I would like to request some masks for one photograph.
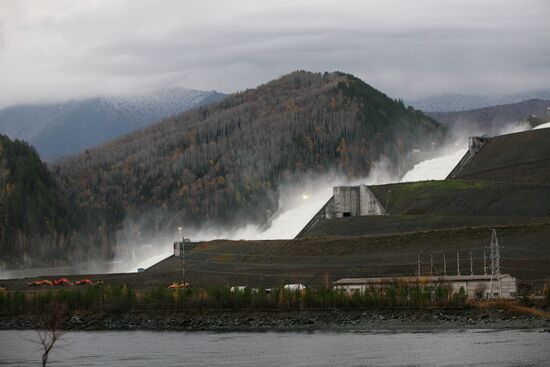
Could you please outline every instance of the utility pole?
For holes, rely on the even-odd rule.
[[[419,277],[421,276],[421,272],[420,257],[419,253],[417,253],[417,276]]]
[[[430,272],[432,277],[434,276],[434,272],[433,259],[433,254],[430,254]]]
[[[470,275],[474,275],[473,268],[473,262],[472,251],[470,251]]]
[[[182,239],[181,245],[182,244],[181,248],[182,264],[182,284],[185,289],[185,241]]]
[[[446,254],[444,251],[443,258],[443,268],[444,266],[443,273],[445,277],[447,275],[446,271],[447,267],[446,260]]]
[[[460,273],[460,261],[459,252],[458,250],[456,254],[457,256],[457,274],[458,276],[462,275]]]

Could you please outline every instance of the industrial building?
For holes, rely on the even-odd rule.
[[[462,287],[469,299],[484,298],[493,298],[512,299],[516,297],[517,293],[517,279],[509,274],[502,274],[498,276],[482,275],[431,276],[409,277],[385,277],[363,278],[345,278],[334,282],[334,288],[344,290],[349,293],[353,293],[357,291],[364,292],[370,289],[384,289],[399,284],[403,284],[413,285],[420,284],[424,286],[448,286],[453,293],[458,293]]]

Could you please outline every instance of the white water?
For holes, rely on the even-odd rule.
[[[287,239],[294,238],[309,221],[332,196],[334,186],[366,184],[374,185],[397,181],[397,178],[391,176],[385,162],[381,161],[376,164],[371,174],[364,179],[352,180],[331,175],[326,177],[315,178],[295,186],[285,188],[284,192],[280,194],[279,209],[272,217],[271,225],[267,228],[251,224],[232,229],[216,228],[196,229],[187,227],[183,231],[184,235],[195,241],[206,241],[218,239],[241,240],[239,239],[254,240]],[[141,249],[135,258],[138,260],[133,260],[121,254],[112,270],[114,272],[120,272],[135,271],[139,268],[147,268],[172,254],[174,237],[164,235],[164,239],[157,240],[155,244],[145,249]]]
[[[340,178],[327,178],[315,180],[307,184],[289,188],[281,197],[279,209],[272,218],[271,226],[264,228],[254,225],[248,225],[230,230],[211,228],[197,230],[192,228],[184,229],[185,236],[198,241],[206,241],[215,239],[248,240],[293,239],[309,221],[332,196],[334,186],[343,185],[357,185],[361,183],[369,185],[399,182],[398,178],[390,176],[384,164],[380,164],[375,167],[372,174],[363,179],[351,181]],[[456,165],[467,150],[454,147],[455,151],[436,158],[426,160],[416,165],[402,177],[401,182],[444,179]],[[173,237],[165,236],[165,240],[159,240],[153,245],[137,254],[136,260],[128,260],[126,256],[120,256],[112,271],[117,272],[136,271],[137,268],[147,268],[172,254]]]
[[[542,124],[535,127],[533,128],[535,129],[539,129],[550,128],[550,122],[549,122]]]
[[[428,180],[444,180],[452,170],[458,163],[468,149],[459,149],[453,153],[420,162],[405,174],[401,180],[401,182],[410,182]]]
[[[212,228],[198,230],[191,228],[184,229],[185,236],[195,240],[207,241],[215,239],[250,240],[290,239],[295,237],[300,231],[331,197],[333,186],[344,185],[357,185],[361,183],[369,185],[397,182],[409,182],[445,179],[467,151],[467,147],[463,145],[468,139],[464,137],[459,140],[460,144],[454,143],[440,150],[440,156],[422,161],[416,165],[399,179],[388,174],[389,170],[384,162],[377,163],[371,175],[363,179],[351,181],[339,177],[323,178],[312,180],[305,184],[288,188],[280,196],[279,210],[273,215],[271,225],[267,228],[251,225],[247,225],[229,230]],[[140,261],[125,261],[126,256],[121,256],[120,262],[114,270],[119,271],[134,271],[139,267],[147,268],[171,254],[173,240],[171,236],[164,236],[169,238],[154,244],[150,249],[140,256],[136,256]],[[500,134],[508,134],[527,130],[527,124],[511,124],[503,127]],[[537,129],[550,127],[550,122],[536,127]]]

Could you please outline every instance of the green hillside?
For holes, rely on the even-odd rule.
[[[539,129],[524,132],[493,137],[467,164],[458,171],[454,177],[466,180],[477,180],[511,182],[534,183],[548,184],[550,180],[550,136],[550,129]]]
[[[454,180],[430,181],[372,186],[370,188],[391,215],[433,215],[456,216],[471,216],[542,217],[550,216],[550,186],[541,184],[512,183],[484,181],[465,181],[452,179]]]

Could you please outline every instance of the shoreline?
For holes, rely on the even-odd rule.
[[[500,309],[426,310],[383,310],[376,310],[269,311],[222,310],[199,312],[170,312],[96,313],[69,313],[63,320],[61,329],[80,331],[123,330],[192,331],[236,332],[303,331],[358,332],[371,330],[406,331],[425,331],[463,329],[516,329],[533,330],[540,329],[550,333],[550,319],[522,313],[516,313]],[[0,330],[20,330],[37,329],[46,315],[0,315]]]

